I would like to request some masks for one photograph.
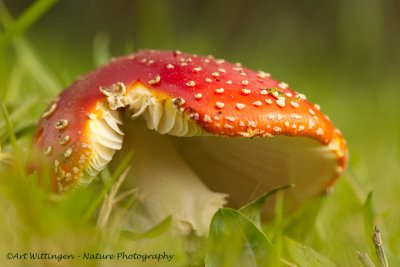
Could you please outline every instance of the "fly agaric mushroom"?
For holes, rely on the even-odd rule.
[[[142,219],[149,227],[172,213],[174,225],[183,234],[194,232],[199,235],[207,234],[209,223],[216,210],[225,204],[227,195],[229,199],[228,205],[237,208],[275,187],[292,183],[297,186],[285,193],[285,203],[293,207],[325,191],[331,187],[345,168],[347,157],[346,143],[341,134],[319,110],[319,106],[309,103],[303,95],[289,89],[287,84],[272,79],[268,73],[254,71],[214,58],[167,51],[144,50],[137,53],[115,59],[108,64],[79,78],[62,92],[43,114],[38,124],[34,143],[36,148],[44,153],[52,165],[51,172],[53,190],[60,193],[74,185],[87,183],[109,163],[122,157],[125,150],[134,149],[132,183],[145,196],[141,199]],[[269,216],[274,208],[266,204],[262,213]],[[124,147],[113,160],[114,153],[122,148],[124,136]]]

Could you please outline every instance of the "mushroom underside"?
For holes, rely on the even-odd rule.
[[[207,234],[210,221],[216,210],[226,204],[231,207],[238,208],[259,196],[263,193],[281,185],[296,184],[295,188],[288,190],[285,194],[285,204],[290,210],[307,199],[323,192],[336,174],[337,159],[335,153],[317,141],[304,137],[279,136],[253,139],[246,138],[213,136],[207,133],[183,113],[169,100],[154,97],[147,88],[139,86],[129,91],[122,101],[126,110],[121,110],[123,118],[122,130],[125,134],[123,147],[112,159],[111,166],[117,166],[128,150],[134,150],[135,154],[132,160],[132,169],[125,186],[139,188],[140,203],[131,227],[135,230],[145,230],[153,226],[171,214],[177,231],[186,235],[194,232],[199,235]],[[267,201],[263,209],[263,217],[267,218],[273,214],[273,197]],[[101,109],[107,109],[103,102]],[[128,117],[134,118],[132,123]]]

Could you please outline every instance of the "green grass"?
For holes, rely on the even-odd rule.
[[[275,220],[260,225],[258,212],[261,201],[255,202],[238,211],[227,208],[218,211],[212,221],[209,238],[182,240],[170,235],[168,218],[155,228],[145,233],[133,233],[124,227],[132,216],[132,208],[136,202],[135,192],[131,192],[119,201],[117,207],[107,211],[104,196],[109,196],[116,181],[122,177],[127,165],[123,162],[114,173],[104,170],[94,182],[86,188],[75,190],[60,197],[45,192],[37,186],[38,178],[35,174],[27,175],[24,171],[28,158],[35,122],[47,105],[47,101],[55,97],[62,88],[70,83],[82,66],[97,66],[109,59],[112,40],[106,33],[99,33],[93,43],[93,47],[81,61],[71,61],[66,48],[46,44],[50,54],[59,49],[64,53],[57,53],[56,59],[37,52],[24,34],[56,1],[40,0],[14,20],[0,0],[0,94],[1,98],[0,137],[0,205],[3,212],[0,218],[0,266],[34,266],[51,265],[56,262],[7,260],[4,255],[8,252],[48,252],[80,255],[84,252],[131,253],[160,253],[164,251],[174,255],[173,266],[234,266],[239,263],[246,267],[254,264],[280,266],[361,266],[357,251],[366,252],[378,267],[378,263],[371,238],[374,224],[381,230],[385,250],[390,266],[400,266],[400,210],[398,206],[400,182],[400,115],[398,104],[400,97],[398,71],[394,69],[375,79],[366,79],[350,66],[334,73],[350,73],[342,79],[332,77],[327,69],[319,71],[317,66],[309,66],[310,73],[319,75],[304,76],[304,72],[287,72],[297,88],[307,88],[308,97],[319,102],[323,109],[342,130],[350,147],[350,159],[348,169],[331,194],[313,199],[291,214],[282,213],[282,202],[277,201]],[[149,37],[144,27],[138,34],[143,47],[147,41],[164,43],[164,48],[171,48],[175,42],[172,38],[173,26],[166,24],[167,31],[158,36],[156,24],[171,19],[167,14],[157,17],[146,16],[142,13],[150,9],[143,1],[136,4],[142,15],[137,19],[143,23],[157,23],[151,27],[155,34]],[[210,30],[210,34],[219,38],[216,47],[197,37],[198,45],[182,39],[182,49],[211,52],[215,50],[221,57],[227,36],[219,36],[216,31]],[[132,266],[132,261],[65,260],[64,264],[80,266],[110,266],[117,263],[123,266]],[[233,46],[230,56],[234,59],[240,59],[244,65],[257,65],[257,53],[242,58],[243,51],[237,53]],[[280,59],[272,59],[278,73],[283,77]],[[135,44],[128,38],[122,47],[129,52]],[[228,10],[232,16],[238,12],[239,3]],[[59,68],[48,68],[52,61],[62,62]],[[208,30],[197,25],[196,32],[208,34]],[[292,66],[302,66],[300,60],[286,63]],[[223,27],[230,28],[235,23],[223,21]],[[105,218],[107,223],[99,228],[99,220]],[[282,199],[285,190],[278,192],[278,199]],[[212,8],[202,14],[206,16],[213,12]],[[162,11],[152,9],[153,15]],[[158,8],[163,9],[170,7],[166,4]],[[290,21],[281,27],[289,27]],[[219,4],[215,3],[213,8],[219,8]]]

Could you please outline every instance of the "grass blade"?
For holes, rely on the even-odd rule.
[[[83,217],[83,221],[85,222],[89,220],[96,210],[100,205],[106,194],[111,188],[112,186],[118,178],[123,172],[129,164],[131,160],[133,155],[133,151],[130,151],[124,158],[117,168],[114,172],[111,178],[108,183],[104,186],[102,190],[92,202],[90,206],[88,207],[87,211]]]
[[[276,266],[281,266],[281,259],[283,252],[283,235],[284,225],[283,221],[284,199],[283,193],[282,191],[278,191],[277,193],[275,205],[275,233],[273,239],[274,249],[275,247],[274,264]]]
[[[9,25],[6,23],[4,23],[4,18],[6,18],[5,10],[6,10],[4,3],[0,0],[0,17],[3,17],[2,22],[6,29],[6,30],[0,37],[0,52],[4,50],[13,40],[27,30],[31,26],[53,5],[58,1],[56,0],[39,0],[33,4],[20,15],[16,21]]]
[[[327,196],[323,195],[319,195],[309,200],[300,207],[292,214],[288,215],[288,221],[285,225],[284,231],[286,235],[296,240],[304,240],[312,236],[315,230],[315,225],[318,220],[318,217],[326,202]]]
[[[17,167],[20,177],[24,177],[24,171],[21,163],[20,160],[21,159],[17,142],[12,125],[10,121],[9,115],[6,106],[3,104],[5,103],[0,102],[1,107],[2,111],[3,117],[5,121],[10,139],[15,154]]]
[[[62,87],[60,83],[51,75],[49,70],[47,70],[38,58],[38,57],[33,51],[27,42],[22,37],[15,40],[14,45],[18,59],[20,64],[24,66],[26,69],[38,83],[47,95],[55,95]],[[7,30],[9,28],[16,23],[4,4],[0,1],[0,23],[2,23]],[[55,0],[42,0],[37,2],[46,1],[57,1]],[[3,52],[4,55],[4,51],[0,49],[0,56]]]
[[[18,102],[19,98],[22,94],[21,90],[20,90],[22,86],[21,85],[23,80],[23,74],[24,72],[22,64],[21,65],[18,61],[13,67],[8,66],[7,68],[11,69],[10,72],[8,80],[6,83],[2,84],[4,90],[0,90],[2,91],[1,98],[5,103],[12,104]]]
[[[296,262],[299,266],[303,266],[324,267],[332,267],[336,266],[335,264],[320,254],[315,251],[311,248],[287,237],[286,236],[285,241],[286,249],[290,255]]]
[[[272,245],[256,225],[240,212],[229,208],[220,208],[215,214],[212,220],[210,228],[210,234],[208,242],[208,248],[205,262],[205,266],[210,267],[216,266],[220,267],[243,266],[269,266],[271,257],[270,254],[273,250]]]
[[[359,260],[360,260],[364,267],[376,267],[375,265],[369,257],[367,253],[365,252],[363,253],[357,252]]]
[[[24,104],[19,106],[16,110],[15,109],[9,117],[10,124],[14,126],[21,120],[22,120],[27,113],[37,102],[37,97],[33,97],[24,102]],[[6,135],[7,135],[6,125],[7,121],[1,121],[0,124],[0,140],[4,140]]]
[[[379,229],[376,226],[374,229],[373,239],[375,247],[376,253],[380,267],[389,267],[388,262],[386,256],[384,252],[382,239],[381,238]]]
[[[242,207],[239,211],[246,216],[252,221],[259,227],[261,227],[261,220],[260,218],[262,206],[263,206],[266,199],[268,197],[282,190],[283,190],[294,187],[296,185],[292,184],[289,184],[291,185],[286,185],[278,187],[274,189],[263,194],[258,198]]]
[[[130,170],[130,166],[128,166],[113,185],[110,190],[110,193],[104,197],[103,203],[100,209],[97,221],[97,226],[101,229],[105,228],[115,203],[116,195],[121,186]]]
[[[97,33],[94,39],[93,44],[93,56],[94,64],[97,68],[98,67],[105,64],[110,60],[111,56],[109,51],[110,39],[109,35],[103,32],[99,32],[101,33]]]
[[[167,231],[170,227],[171,226],[172,218],[173,217],[169,216],[166,218],[154,227],[147,231],[143,233],[137,233],[130,231],[126,230],[122,230],[121,232],[121,236],[130,239],[135,240],[144,239],[155,238],[161,235]]]
[[[366,200],[364,204],[364,230],[366,239],[369,245],[372,253],[374,250],[374,245],[371,239],[374,233],[374,217],[372,205],[372,200],[373,192],[369,192],[367,196]]]

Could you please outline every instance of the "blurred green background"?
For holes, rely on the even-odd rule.
[[[376,224],[381,228],[387,250],[393,260],[400,252],[400,138],[400,0],[342,0],[330,1],[308,0],[259,1],[255,0],[203,0],[199,1],[177,0],[120,0],[116,1],[80,0],[64,0],[57,3],[24,34],[30,49],[45,70],[45,78],[35,79],[33,61],[17,51],[25,51],[17,42],[7,48],[0,73],[2,91],[13,91],[24,92],[24,82],[29,83],[31,90],[24,94],[3,93],[6,104],[12,108],[19,105],[20,97],[25,101],[35,96],[41,99],[30,116],[33,121],[46,107],[46,101],[79,76],[106,62],[112,56],[118,56],[144,48],[167,49],[178,49],[188,53],[209,54],[235,62],[239,61],[246,67],[270,72],[275,79],[287,82],[292,89],[304,93],[312,103],[320,104],[322,109],[341,130],[348,142],[350,157],[348,170],[324,205],[314,226],[316,230],[302,241],[328,257],[341,266],[351,266],[358,263],[355,251],[368,249],[363,227],[363,205],[368,192],[373,191],[373,206]],[[5,4],[15,18],[34,1],[22,0],[5,0]],[[21,68],[19,76],[15,72],[15,68]],[[44,84],[55,88],[44,88]]]

